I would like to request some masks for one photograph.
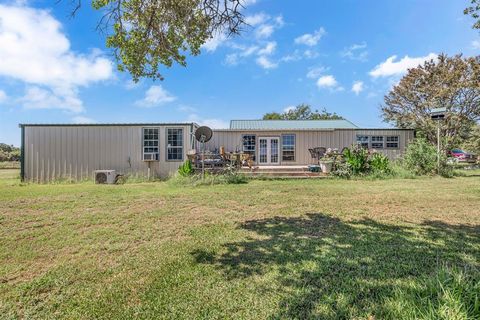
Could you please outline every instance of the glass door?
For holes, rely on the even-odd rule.
[[[259,141],[259,156],[258,160],[259,164],[265,164],[263,165],[274,164],[279,164],[279,137],[260,137],[258,141]]]

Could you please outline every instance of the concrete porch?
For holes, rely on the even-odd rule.
[[[262,176],[276,178],[276,177],[281,178],[324,178],[329,176],[325,174],[320,172],[310,172],[307,165],[292,165],[286,166],[277,165],[273,166],[255,166],[251,169],[247,167],[243,167],[238,171],[248,176],[254,177],[257,176]]]

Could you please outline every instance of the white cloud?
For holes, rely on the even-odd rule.
[[[75,124],[92,124],[97,122],[93,119],[88,117],[82,116],[76,116],[72,118],[72,122]]]
[[[339,85],[337,81],[333,75],[324,75],[326,76],[322,76],[317,80],[316,84],[319,89],[329,89],[333,91],[342,91],[345,89]]]
[[[364,83],[361,81],[355,81],[352,86],[352,92],[353,92],[357,95],[359,95],[364,89]]]
[[[46,10],[36,9],[23,6],[14,6],[0,5],[0,76],[11,78],[34,86],[27,89],[27,95],[22,99],[27,106],[47,108],[57,108],[75,112],[83,111],[82,101],[78,97],[78,88],[86,86],[92,83],[111,78],[113,73],[111,61],[104,57],[99,50],[93,50],[89,55],[74,53],[70,48],[70,42],[62,31],[62,25]],[[43,97],[46,101],[40,101]]]
[[[287,113],[291,111],[295,110],[296,107],[292,105],[290,106],[288,106],[283,109],[283,112]]]
[[[250,25],[251,26],[255,26],[263,23],[267,21],[270,17],[267,15],[263,13],[257,13],[257,14],[246,16],[244,20],[246,24]]]
[[[301,44],[309,46],[315,46],[326,33],[325,29],[322,26],[320,29],[316,31],[312,34],[305,34],[298,37],[294,39],[295,44]]]
[[[255,31],[255,36],[260,39],[262,39],[269,38],[273,33],[275,29],[273,25],[269,24],[261,24]]]
[[[367,61],[368,53],[367,49],[366,51],[367,46],[366,42],[362,42],[361,44],[354,44],[348,48],[344,48],[344,49],[340,54],[342,57],[352,59],[350,60],[355,60],[363,62]]]
[[[206,119],[201,117],[197,114],[192,114],[188,117],[187,122],[194,122],[202,126],[207,126],[214,129],[225,129],[229,128],[229,122],[226,121],[222,119],[212,118],[206,118]]]
[[[321,77],[319,76],[328,70],[328,69],[322,66],[319,67],[313,68],[312,68],[309,70],[306,76],[311,79],[315,79]]]
[[[213,52],[227,40],[227,38],[226,34],[222,32],[217,32],[219,33],[214,34],[212,38],[208,39],[202,46],[202,48],[206,50],[208,52]]]
[[[270,55],[274,53],[276,49],[277,43],[274,41],[270,42],[268,42],[265,47],[259,50],[258,53],[260,55]]]
[[[139,107],[154,107],[166,104],[167,103],[175,101],[176,97],[173,96],[160,85],[152,85],[146,92],[144,98],[135,102],[135,105]]]
[[[18,100],[24,108],[29,109],[65,109],[72,112],[77,113],[84,111],[82,102],[78,97],[77,91],[74,89],[66,87],[66,88],[55,87],[51,89],[46,87],[44,88],[37,86],[28,86],[25,91],[25,95]]]
[[[406,56],[396,62],[397,56],[395,55],[390,57],[385,61],[379,64],[369,73],[372,77],[376,78],[381,77],[398,76],[402,75],[407,72],[407,69],[414,68],[428,60],[436,60],[438,54],[432,53],[428,55],[423,57],[412,57]]]
[[[277,67],[278,65],[278,64],[271,61],[268,57],[264,56],[260,56],[256,59],[256,63],[260,66],[265,69],[273,69]]]
[[[478,40],[473,40],[471,43],[472,48],[476,50],[480,50],[480,41]]]
[[[2,90],[0,90],[0,103],[5,102],[7,99],[7,94]]]

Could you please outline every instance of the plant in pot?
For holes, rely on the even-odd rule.
[[[336,153],[329,148],[325,154],[319,161],[320,168],[323,174],[324,173],[329,173],[331,172],[335,161]]]

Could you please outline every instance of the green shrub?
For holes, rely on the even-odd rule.
[[[369,161],[370,167],[373,172],[377,174],[389,174],[392,172],[389,159],[385,155],[378,153],[373,153],[370,158]]]
[[[436,173],[437,165],[437,151],[434,145],[430,143],[424,138],[417,138],[409,144],[407,148],[402,162],[405,168],[411,171],[417,175],[431,175]]]
[[[332,176],[345,179],[349,179],[353,176],[353,172],[349,163],[343,162],[336,162],[333,169],[331,173]]]
[[[343,154],[345,162],[349,165],[353,175],[366,174],[369,170],[369,160],[368,162],[369,155],[368,150],[358,145],[354,145],[350,148],[346,148]]]
[[[178,173],[182,176],[185,177],[190,176],[194,174],[194,169],[192,163],[188,158],[178,169]]]

